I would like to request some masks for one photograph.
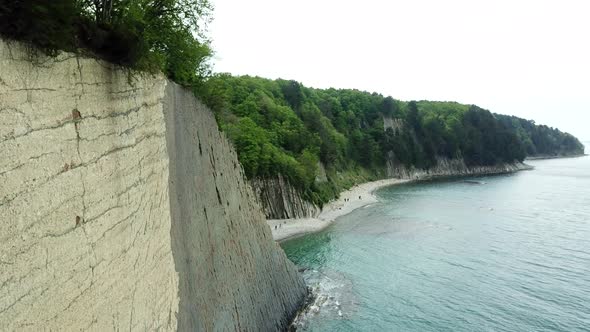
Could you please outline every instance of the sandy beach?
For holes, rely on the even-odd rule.
[[[408,182],[410,180],[392,179],[385,179],[357,185],[346,191],[342,192],[337,200],[332,201],[325,205],[322,211],[316,218],[294,219],[267,220],[272,232],[273,238],[277,241],[282,241],[310,233],[317,232],[327,227],[339,217],[347,214],[358,208],[371,204],[376,203],[377,199],[373,192],[378,189],[384,187]]]

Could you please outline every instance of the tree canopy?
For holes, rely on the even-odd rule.
[[[345,186],[353,183],[345,178],[363,175],[359,180],[383,177],[387,160],[392,157],[397,164],[424,169],[434,166],[439,158],[462,158],[468,166],[482,166],[521,161],[527,156],[582,153],[582,146],[573,136],[523,119],[494,114],[477,106],[448,102],[416,101],[404,102],[379,94],[347,89],[314,89],[305,87],[298,82],[286,80],[273,80],[247,76],[234,77],[228,74],[220,74],[209,78],[200,94],[206,103],[214,110],[220,126],[234,142],[248,178],[283,175],[309,199],[320,204],[334,197]],[[315,182],[318,161],[325,165],[328,175],[328,183]],[[395,124],[392,128],[384,129],[385,120]]]
[[[189,86],[200,83],[209,72],[207,61],[211,54],[209,43],[204,34],[211,10],[211,6],[207,0],[16,0],[0,0],[0,34],[5,37],[29,43],[52,55],[61,50],[75,52],[84,51],[116,64],[139,70],[155,72],[161,71],[178,83]]]

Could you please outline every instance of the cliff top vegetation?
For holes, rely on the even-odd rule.
[[[190,86],[200,83],[209,72],[207,60],[212,54],[209,43],[204,34],[212,8],[208,0],[14,0],[0,0],[0,33],[3,37],[24,42],[39,48],[50,55],[55,55],[58,51],[83,52],[126,67],[143,71],[156,72],[160,71],[179,84]]]

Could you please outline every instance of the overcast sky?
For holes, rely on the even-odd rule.
[[[352,1],[344,0],[211,0],[215,8],[209,30],[215,52],[214,71],[298,80],[307,86],[322,88],[353,88],[379,93],[403,100],[446,100],[478,105],[497,113],[512,114],[567,131],[584,140],[590,140],[590,1],[500,0],[489,1],[461,0]]]

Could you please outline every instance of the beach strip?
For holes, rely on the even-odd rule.
[[[400,179],[391,178],[359,184],[346,191],[341,193],[338,199],[331,201],[325,205],[320,214],[314,218],[288,219],[277,219],[267,220],[272,232],[273,239],[277,241],[282,241],[315,232],[323,230],[338,218],[366,205],[372,204],[378,202],[377,198],[374,194],[375,190],[385,187],[405,183],[409,181]]]

